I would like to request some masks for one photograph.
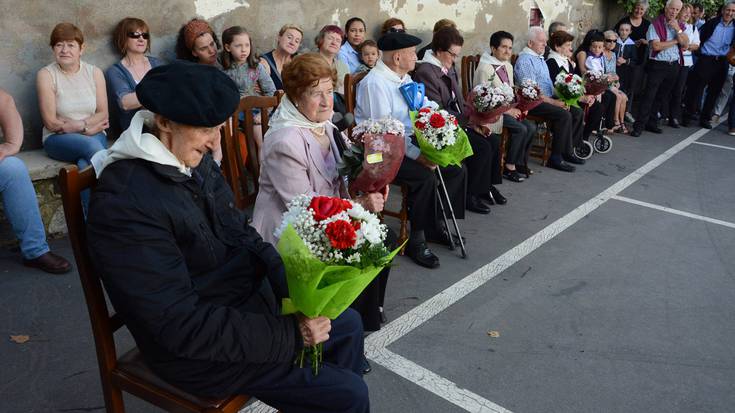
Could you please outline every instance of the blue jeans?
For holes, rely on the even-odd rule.
[[[101,133],[91,136],[73,133],[67,134],[53,134],[47,137],[43,145],[46,152],[52,159],[68,162],[75,162],[80,170],[84,169],[91,164],[90,160],[95,153],[107,147],[107,138],[105,134]],[[90,191],[86,190],[81,193],[82,204],[86,216],[86,212],[89,201]]]
[[[735,128],[735,98],[732,98],[730,105],[728,119],[729,128],[731,129]],[[735,96],[735,76],[733,76],[733,96]]]
[[[3,201],[5,214],[12,227],[14,232],[20,243],[21,252],[24,258],[28,260],[37,258],[50,250],[47,243],[44,225],[42,221],[34,188],[27,170],[23,162],[15,157],[7,157],[0,161],[0,191]]]

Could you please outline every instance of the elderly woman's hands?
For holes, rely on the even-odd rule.
[[[379,193],[370,193],[357,197],[355,200],[366,209],[371,212],[377,213],[382,211],[384,208],[386,197],[383,193]]]

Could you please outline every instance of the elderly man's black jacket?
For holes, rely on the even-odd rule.
[[[88,242],[94,266],[100,274],[115,310],[121,315],[150,367],[164,379],[189,391],[206,396],[224,396],[272,363],[291,362],[297,350],[303,345],[295,316],[280,316],[277,299],[287,294],[282,261],[272,245],[264,242],[254,229],[247,224],[246,215],[235,207],[233,196],[212,156],[206,156],[189,178],[174,168],[138,159],[117,161],[104,170],[91,199],[88,221]]]

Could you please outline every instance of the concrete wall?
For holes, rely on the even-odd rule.
[[[248,1],[244,0],[44,0],[0,0],[1,13],[0,22],[5,37],[0,44],[0,85],[14,96],[23,117],[26,130],[24,149],[40,148],[40,118],[38,114],[35,87],[35,75],[40,68],[53,61],[48,41],[50,32],[55,24],[62,21],[72,22],[83,30],[86,42],[84,60],[104,69],[119,59],[111,45],[111,33],[117,21],[126,16],[142,17],[150,26],[153,37],[153,54],[166,60],[172,60],[176,33],[181,25],[196,14],[209,19],[218,33],[232,25],[244,25],[252,33],[255,46],[261,53],[272,49],[278,28],[285,23],[295,23],[306,29],[304,46],[311,48],[317,31],[325,24],[343,24],[351,16],[359,16],[366,20],[369,33],[375,36],[380,25],[386,18],[394,16],[404,20],[410,32],[418,35],[428,42],[434,22],[441,18],[450,18],[456,21],[466,40],[464,54],[481,52],[486,45],[490,34],[496,30],[506,30],[517,35],[516,52],[521,49],[528,23],[529,10],[536,5],[542,10],[547,24],[554,20],[572,22],[576,34],[605,24],[608,7],[602,0],[395,0],[334,1],[330,0],[295,1],[291,0]]]

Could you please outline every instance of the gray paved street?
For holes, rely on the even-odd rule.
[[[536,175],[521,184],[507,182],[499,187],[510,203],[493,207],[489,217],[470,213],[461,225],[467,238],[469,259],[437,246],[442,268],[424,271],[400,256],[390,278],[386,309],[391,324],[367,338],[374,371],[367,376],[373,412],[462,412],[466,411],[563,412],[735,412],[735,190],[735,138],[725,135],[723,127],[690,139],[699,129],[665,129],[665,135],[644,134],[640,139],[615,134],[613,151],[595,156],[571,175],[535,165]],[[31,412],[102,412],[103,406],[89,322],[76,273],[55,277],[23,268],[14,252],[0,252],[0,413]],[[139,401],[126,398],[129,412],[158,411]],[[71,259],[72,253],[65,239],[52,242],[53,249]],[[28,334],[31,340],[21,345],[9,340],[9,335]],[[123,347],[133,344],[125,334],[119,337]],[[661,158],[656,158],[682,141],[683,145]]]

